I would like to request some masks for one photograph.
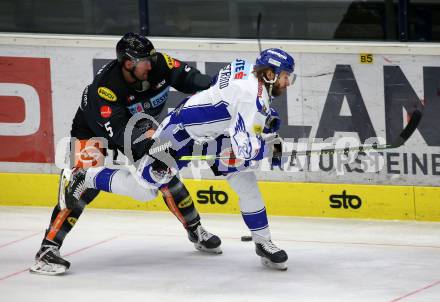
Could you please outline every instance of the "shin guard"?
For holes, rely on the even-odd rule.
[[[186,229],[192,229],[197,227],[200,223],[200,217],[195,207],[192,199],[188,191],[184,185],[178,177],[174,177],[168,184],[160,188],[165,202],[170,211],[176,216]]]
[[[59,246],[61,246],[66,236],[71,230],[84,210],[84,206],[78,206],[71,209],[65,208],[61,209],[58,203],[53,210],[49,227],[46,231],[45,237],[42,243],[48,244],[55,243]],[[98,190],[92,189],[87,189],[83,196],[81,205],[85,205],[90,203],[91,201],[95,199],[99,192]]]

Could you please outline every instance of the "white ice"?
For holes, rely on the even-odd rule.
[[[253,242],[240,242],[241,235],[249,235],[240,215],[218,215],[202,214],[202,221],[205,227],[222,238],[223,255],[209,255],[196,251],[188,240],[181,224],[169,213],[132,211],[118,211],[86,209],[73,230],[68,236],[61,251],[72,264],[67,274],[53,277],[31,274],[27,271],[39,246],[50,217],[51,208],[14,207],[0,207],[0,302],[21,301],[25,302],[46,301],[202,301],[206,302],[223,301],[426,301],[433,302],[440,301],[440,223],[280,217],[270,217],[273,242],[286,250],[289,256],[287,271],[275,271],[263,267],[255,253]]]

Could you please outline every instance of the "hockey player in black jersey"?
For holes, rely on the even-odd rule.
[[[72,164],[73,169],[85,169],[89,161],[93,167],[100,163],[94,158],[87,158],[86,146],[97,146],[104,156],[107,148],[118,150],[125,154],[128,150],[124,150],[124,132],[130,118],[141,111],[156,118],[164,107],[171,87],[183,93],[192,93],[209,88],[212,79],[207,75],[202,74],[196,69],[179,60],[175,59],[164,53],[157,52],[149,39],[134,33],[126,33],[116,45],[117,58],[107,64],[98,71],[92,83],[85,88],[80,105],[73,120],[71,132],[71,137],[76,139],[71,144],[72,153],[81,155]],[[82,195],[81,202],[74,205],[67,203],[64,194],[64,189],[68,184],[70,177],[70,170],[64,170],[61,174],[58,202],[53,211],[50,223],[36,257],[36,263],[30,268],[31,272],[50,275],[64,273],[71,264],[61,257],[59,251],[65,237],[74,225],[86,206],[98,195],[99,190],[89,189]],[[164,199],[169,209],[181,221],[188,233],[188,237],[198,250],[214,253],[221,253],[220,238],[206,231],[200,224],[200,217],[185,186],[177,177],[168,186]],[[149,120],[139,120],[134,127],[130,149],[135,161],[148,152],[149,139],[136,139],[141,134],[154,132],[154,127]],[[155,198],[153,196],[145,196],[146,192],[139,192],[139,200]],[[179,203],[185,203],[185,207],[179,207]],[[105,138],[105,144],[98,138]]]

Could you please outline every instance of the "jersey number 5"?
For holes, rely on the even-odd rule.
[[[110,121],[108,121],[108,122],[104,124],[105,128],[107,131],[110,137],[114,136],[113,135],[113,131],[112,128],[110,124]]]

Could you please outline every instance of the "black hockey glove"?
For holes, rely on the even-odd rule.
[[[154,142],[151,142],[151,139],[146,135],[149,130],[155,130],[155,124],[148,119],[140,119],[136,124],[131,134],[132,150],[133,158],[136,162],[145,155],[148,151],[150,147]]]

